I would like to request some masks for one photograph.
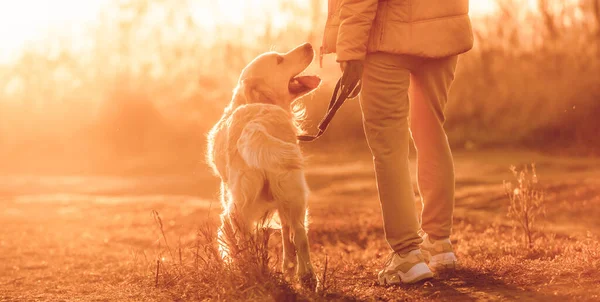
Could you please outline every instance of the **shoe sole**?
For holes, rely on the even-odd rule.
[[[412,284],[427,280],[433,278],[433,272],[429,272],[429,273],[424,274],[417,277],[408,281],[403,281],[405,280],[401,281],[406,284]]]
[[[432,272],[430,273],[424,274],[410,281],[403,281],[399,278],[395,278],[394,277],[392,281],[392,276],[388,276],[380,277],[378,281],[379,285],[386,286],[390,285],[407,284],[412,284],[427,280],[433,278],[433,274]]]
[[[430,266],[431,270],[437,272],[435,273],[448,272],[455,271],[457,267],[457,265],[456,261],[454,261],[447,263],[443,263],[431,264]]]
[[[433,256],[432,257],[429,251],[423,250],[422,252],[424,256],[426,262],[429,266],[432,271],[439,272],[443,272],[456,270],[457,265],[457,261],[456,256],[452,252],[440,254]]]
[[[386,274],[383,276],[379,276],[378,279],[379,284],[384,286],[388,285],[405,284],[412,284],[429,279],[433,278],[433,273],[429,269],[425,263],[420,263],[415,265],[410,271],[405,274],[401,272],[394,273],[390,274]],[[414,276],[411,276],[411,271],[413,272]],[[421,273],[417,272],[421,271]]]

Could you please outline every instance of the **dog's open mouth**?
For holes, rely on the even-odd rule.
[[[315,89],[320,85],[321,79],[317,76],[298,75],[300,76],[293,77],[289,82],[288,87],[290,93],[294,95],[299,95],[307,93]]]

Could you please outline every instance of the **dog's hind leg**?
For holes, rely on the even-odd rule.
[[[227,184],[223,181],[221,184],[221,188],[220,197],[223,210],[220,216],[221,224],[218,230],[217,237],[217,241],[221,258],[226,262],[230,262],[234,260],[231,258],[239,252],[240,248],[238,244],[239,230],[238,230],[236,205],[233,201],[232,196],[228,189]]]
[[[231,255],[237,252],[235,241],[235,232],[228,216],[222,213],[221,218],[221,225],[218,230],[217,235],[218,250],[222,260],[228,263],[232,261]]]
[[[227,185],[226,205],[222,214],[221,218],[223,225],[222,229],[225,233],[226,243],[233,257],[240,250],[244,250],[244,246],[249,243],[254,229],[254,225],[263,213],[256,204],[265,182],[263,174],[257,171],[244,171],[231,176]]]
[[[292,210],[297,217],[292,220],[296,221],[292,225],[292,233],[294,244],[296,248],[298,265],[297,274],[302,284],[307,287],[314,290],[317,284],[316,277],[311,262],[309,245],[306,227],[304,224],[304,219],[306,210],[303,206],[302,208],[297,208],[298,212]]]
[[[232,244],[236,241],[232,240],[234,237],[234,229],[233,229],[229,218],[230,214],[229,207],[229,194],[226,187],[227,187],[226,183],[222,180],[220,188],[220,199],[223,210],[223,212],[220,216],[221,221],[221,225],[217,232],[217,241],[220,255],[223,260],[227,262],[231,261],[231,254],[236,252],[231,250],[235,246]]]
[[[247,221],[240,212],[235,204],[233,204],[221,214],[221,225],[218,231],[218,237],[219,251],[222,259],[226,262],[232,262],[239,252],[245,249],[245,245],[248,241],[251,235],[250,229],[247,225]]]
[[[221,181],[220,190],[220,200],[222,208],[224,209],[228,208],[229,199],[228,195],[227,184],[224,182],[226,181]]]
[[[281,173],[271,179],[275,183],[271,183],[273,195],[279,204],[279,214],[283,224],[289,226],[290,233],[297,256],[297,274],[301,282],[304,286],[314,290],[317,284],[317,280],[311,262],[309,245],[307,233],[306,218],[308,190],[302,170],[293,170]]]
[[[282,270],[286,279],[292,279],[297,268],[297,258],[296,249],[291,234],[290,225],[286,218],[280,217],[281,222],[282,226],[281,233],[282,231],[283,251],[283,255]],[[283,208],[278,211],[284,210]]]

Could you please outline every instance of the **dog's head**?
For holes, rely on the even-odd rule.
[[[268,52],[257,57],[244,68],[240,76],[236,93],[244,96],[239,99],[239,105],[253,103],[267,103],[277,105],[287,109],[293,101],[315,90],[319,85],[321,80],[318,76],[300,75],[310,64],[314,57],[314,52],[311,44],[307,43],[297,47],[286,53]]]

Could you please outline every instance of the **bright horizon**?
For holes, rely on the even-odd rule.
[[[56,0],[52,1],[38,0],[21,0],[0,4],[0,61],[14,55],[27,45],[38,41],[49,35],[58,33],[68,35],[75,34],[82,29],[83,26],[93,23],[97,18],[102,6],[108,2],[107,0],[88,0],[84,1],[72,0]]]
[[[57,34],[69,36],[78,35],[81,30],[97,21],[100,11],[113,0],[55,0],[51,2],[44,0],[24,0],[20,1],[0,4],[0,61],[11,60],[22,49],[28,45],[36,43],[48,36]],[[249,1],[239,0],[233,1],[218,1],[208,9],[206,3],[196,2],[191,2],[191,7],[198,25],[207,28],[220,24],[239,26],[248,18],[266,10],[260,8],[275,7],[276,0],[253,0]],[[477,16],[492,14],[496,9],[495,0],[475,0],[470,2],[471,14]],[[284,15],[276,16],[272,18],[275,27],[283,28],[286,24],[288,17]],[[299,6],[307,2],[298,2]]]
[[[57,37],[80,44],[86,40],[86,30],[101,22],[107,22],[99,19],[103,11],[118,2],[118,0],[55,0],[51,2],[44,0],[24,0],[17,2],[0,2],[0,63],[9,63],[17,59],[20,53],[25,49],[30,47],[45,48],[47,39]],[[206,32],[214,31],[216,27],[226,28],[243,28],[249,32],[262,30],[260,22],[271,21],[272,30],[277,31],[284,30],[291,21],[300,26],[313,26],[307,18],[296,18],[290,11],[282,12],[278,10],[280,6],[278,0],[220,0],[212,2],[205,0],[186,0],[182,4],[187,5],[195,24]],[[497,0],[470,0],[470,14],[473,19],[495,15],[499,10]],[[538,9],[538,0],[518,0],[517,4],[524,8],[516,13],[522,14],[529,12],[535,13]],[[294,0],[296,8],[302,10],[303,17],[310,11],[310,1]],[[561,5],[577,5],[581,0],[565,0]],[[576,6],[574,18],[579,19],[584,17]],[[212,44],[211,35],[204,38],[206,44]],[[326,1],[322,1],[322,11],[326,10]],[[569,19],[564,21],[566,26],[574,20]],[[220,33],[227,34],[227,30]],[[249,34],[250,40],[253,35]]]

